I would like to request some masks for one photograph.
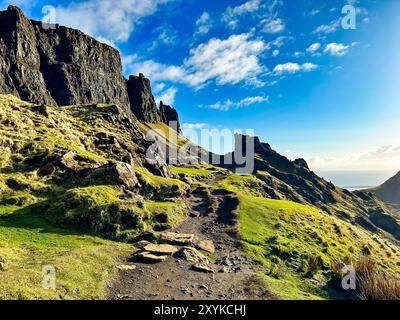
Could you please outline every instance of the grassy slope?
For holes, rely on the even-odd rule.
[[[396,276],[400,271],[400,250],[389,242],[358,227],[322,212],[316,208],[287,201],[272,200],[251,195],[254,189],[255,178],[251,176],[244,176],[232,175],[219,183],[218,187],[235,192],[239,197],[241,202],[240,211],[240,225],[243,241],[250,255],[254,256],[264,263],[270,272],[261,276],[266,280],[272,291],[283,299],[313,299],[332,298],[331,293],[322,286],[329,277],[330,262],[334,260],[342,260],[346,257],[357,257],[364,246],[368,246],[372,253],[372,257],[379,262],[380,267]],[[310,258],[321,257],[322,263],[317,272],[310,276]]]
[[[0,256],[7,258],[8,264],[6,271],[0,273],[0,299],[99,299],[103,298],[104,282],[115,264],[118,256],[125,255],[132,250],[128,245],[104,240],[94,236],[89,236],[79,232],[58,228],[37,212],[29,208],[23,208],[8,206],[0,206]],[[42,269],[43,265],[52,265],[56,268],[57,276],[57,291],[42,289]]]
[[[92,161],[96,165],[101,165],[116,156],[93,147],[93,136],[98,132],[106,132],[126,144],[132,143],[129,135],[122,128],[108,123],[101,117],[96,117],[97,110],[71,107],[64,109],[48,107],[49,119],[31,111],[31,105],[13,97],[1,95],[0,101],[0,256],[8,261],[6,271],[0,271],[0,299],[102,299],[105,280],[112,271],[118,257],[128,255],[133,249],[130,245],[102,239],[91,232],[77,227],[61,227],[57,219],[66,214],[64,204],[71,197],[81,197],[97,207],[106,206],[123,202],[119,197],[123,191],[117,186],[91,186],[84,188],[74,187],[72,182],[68,181],[69,186],[55,185],[51,178],[39,176],[36,170],[12,166],[17,160],[20,164],[27,157],[40,152],[75,151],[83,157]],[[167,212],[170,218],[169,224],[177,224],[186,214],[183,202],[177,198],[164,201],[146,199],[146,207],[138,211],[150,217],[157,214]],[[171,190],[182,192],[187,186],[178,180],[161,178],[153,175],[143,168],[137,167],[137,171],[150,187],[161,192]],[[42,265],[54,265],[57,272],[57,291],[43,290],[42,285]],[[18,182],[19,188],[11,188],[7,185],[10,180]],[[152,228],[151,224],[145,224],[145,228]]]

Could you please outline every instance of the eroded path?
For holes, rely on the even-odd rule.
[[[215,248],[215,253],[206,255],[209,261],[208,266],[215,272],[206,273],[193,270],[193,262],[171,256],[163,262],[152,264],[127,261],[137,267],[133,270],[120,270],[113,281],[109,284],[106,290],[106,298],[115,300],[128,299],[137,300],[169,300],[173,299],[180,300],[205,300],[209,299],[218,300],[246,300],[269,299],[273,298],[256,274],[262,267],[260,263],[245,255],[242,249],[241,244],[237,239],[237,231],[231,210],[234,205],[227,195],[222,193],[212,195],[217,200],[218,208],[215,213],[210,214],[208,198],[204,194],[196,193],[187,198],[187,202],[192,211],[191,216],[172,232],[183,234],[193,234],[197,238],[203,240],[211,240]]]

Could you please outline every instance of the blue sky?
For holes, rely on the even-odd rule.
[[[11,3],[21,6],[30,18],[43,19],[43,6],[54,5],[58,23],[80,29],[99,39],[116,47],[121,51],[126,75],[142,72],[152,80],[155,96],[175,106],[179,111],[186,128],[207,128],[254,129],[256,135],[290,158],[304,157],[314,170],[384,170],[394,172],[400,170],[400,144],[399,140],[400,92],[399,23],[400,4],[398,0],[312,0],[141,0],[23,1],[3,1],[2,6]],[[356,30],[342,29],[342,7],[349,3],[356,8]]]

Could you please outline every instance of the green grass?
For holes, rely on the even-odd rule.
[[[178,167],[174,166],[171,168],[171,172],[176,175],[182,175],[196,178],[201,179],[210,177],[217,172],[219,171],[215,168],[209,170],[204,168],[190,167]]]
[[[1,206],[0,211],[0,255],[8,260],[8,266],[6,271],[0,272],[0,299],[102,299],[104,295],[104,288],[106,279],[112,272],[118,258],[126,255],[133,249],[126,244],[112,242],[77,231],[55,227],[49,222],[48,218],[42,215],[31,208],[7,207]],[[56,269],[56,291],[47,290],[42,287],[42,269],[43,265],[53,265]]]
[[[7,259],[7,267],[5,271],[0,271],[0,299],[103,299],[105,283],[120,258],[124,258],[133,252],[132,245],[105,239],[105,235],[95,234],[96,230],[85,224],[66,224],[65,218],[76,213],[99,213],[99,218],[108,219],[107,214],[122,212],[126,215],[137,215],[141,226],[150,231],[154,223],[152,216],[162,213],[169,214],[169,224],[178,224],[188,213],[180,197],[189,187],[181,181],[155,176],[140,166],[141,160],[134,159],[138,173],[147,184],[143,188],[144,194],[137,197],[146,199],[144,207],[140,207],[133,202],[122,200],[123,189],[117,186],[105,185],[88,186],[59,168],[54,176],[42,176],[38,174],[41,164],[31,167],[24,166],[24,160],[32,156],[46,152],[53,156],[58,156],[67,151],[74,151],[90,165],[99,166],[110,161],[119,161],[126,154],[126,149],[120,148],[115,153],[109,148],[97,147],[95,137],[97,133],[102,132],[118,140],[117,149],[121,144],[133,151],[137,147],[131,135],[122,124],[110,124],[102,115],[104,105],[96,109],[77,107],[58,108],[48,107],[49,118],[31,110],[31,105],[9,95],[0,95],[0,206],[0,257]],[[42,269],[43,265],[53,265],[56,269],[57,290],[53,291],[42,288]],[[153,196],[161,196],[167,199],[154,199]],[[139,232],[139,229],[126,231]]]
[[[357,257],[361,252],[363,247],[367,245],[371,248],[372,256],[379,263],[381,268],[395,276],[400,271],[399,262],[400,253],[399,249],[361,228],[329,215],[312,206],[304,205],[288,201],[274,200],[251,195],[251,185],[255,184],[254,177],[233,175],[219,183],[216,187],[227,189],[237,194],[241,201],[239,213],[240,223],[240,233],[248,254],[256,258],[262,262],[267,270],[263,275],[273,293],[283,299],[327,299],[332,298],[332,293],[324,288],[324,284],[328,280],[331,260],[342,260],[346,257]],[[310,259],[320,258],[321,264],[315,272],[310,266]]]

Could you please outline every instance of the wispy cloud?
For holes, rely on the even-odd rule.
[[[235,102],[231,100],[227,100],[223,102],[218,102],[211,105],[199,105],[200,108],[206,108],[223,111],[226,112],[232,109],[236,109],[250,106],[254,104],[270,101],[268,97],[260,96],[255,96],[253,97],[248,97],[241,100]]]
[[[204,12],[199,18],[196,22],[196,28],[195,35],[204,35],[208,33],[213,26],[213,20],[212,20],[210,15],[208,12]]]
[[[307,63],[301,64],[290,62],[288,62],[288,63],[276,65],[272,73],[276,75],[293,74],[301,72],[308,72],[316,70],[318,67],[317,65],[309,62]]]
[[[244,3],[244,4],[234,7],[229,6],[224,12],[222,17],[222,21],[227,24],[228,27],[232,28],[236,28],[239,22],[239,18],[240,18],[245,15],[248,14],[258,11],[261,5],[260,0],[251,0],[249,1]]]
[[[264,32],[270,34],[275,34],[284,31],[286,26],[284,20],[280,18],[276,18],[278,19],[267,19],[262,21],[261,24],[263,25],[262,28],[262,32]]]
[[[342,56],[346,55],[349,49],[349,46],[344,45],[333,42],[329,44],[325,47],[324,52],[329,54],[333,56]]]
[[[321,48],[321,44],[319,43],[313,43],[313,44],[309,46],[306,50],[306,51],[310,53],[314,53],[320,49]]]
[[[318,26],[312,33],[315,34],[328,34],[336,32],[339,28],[341,23],[341,19],[336,19],[338,20],[333,20],[330,24],[324,25],[326,24]]]

